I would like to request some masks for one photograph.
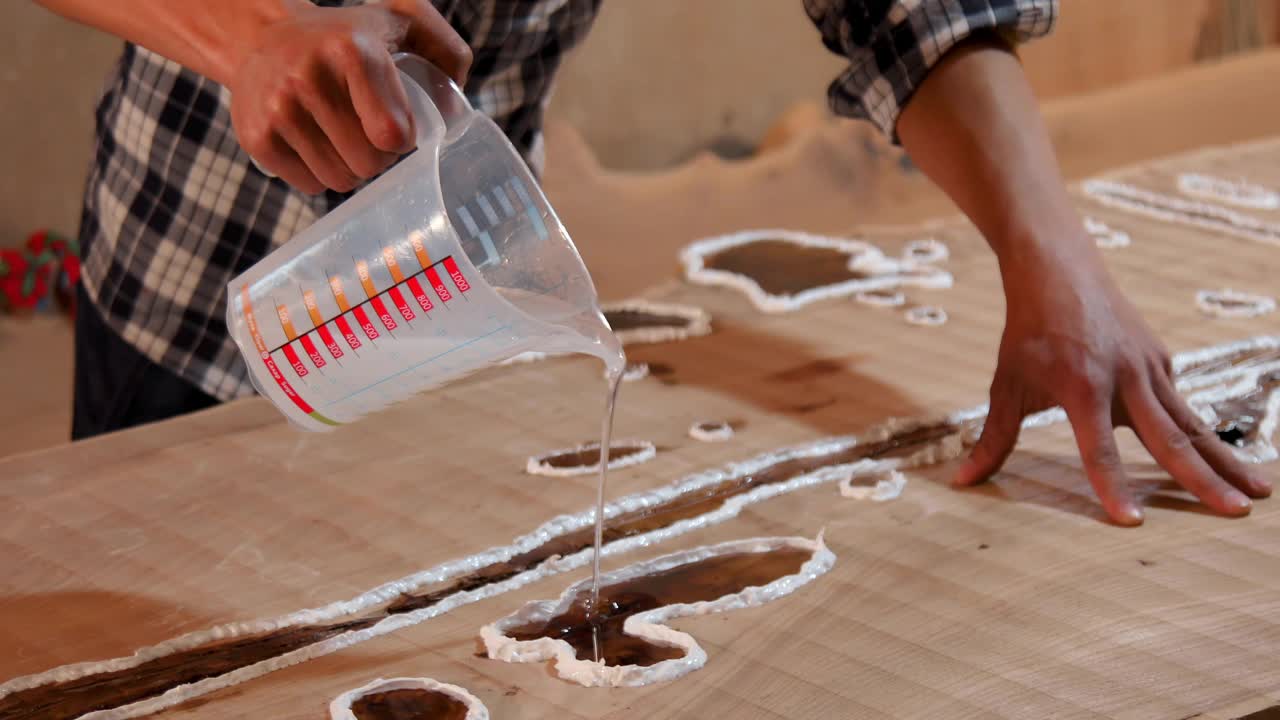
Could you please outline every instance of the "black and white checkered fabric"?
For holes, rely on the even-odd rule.
[[[837,114],[869,120],[896,141],[895,125],[900,111],[934,65],[955,45],[978,32],[994,32],[1014,42],[1026,41],[1050,33],[1058,13],[1058,0],[804,0],[805,11],[822,32],[823,43],[833,52],[848,58],[851,65],[829,86],[828,95],[832,108]]]
[[[227,89],[145,49],[127,44],[97,109],[97,145],[86,190],[81,230],[85,290],[112,328],[141,353],[215,397],[226,400],[254,392],[237,349],[225,327],[225,287],[230,280],[346,199],[335,193],[308,197],[259,172],[238,143],[231,127]],[[851,58],[851,67],[831,86],[831,102],[838,113],[869,119],[891,134],[897,113],[932,65],[955,43],[978,30],[994,29],[1022,39],[1049,32],[1056,14],[1056,0],[803,0],[829,49]],[[473,49],[474,62],[466,91],[474,106],[494,118],[535,169],[541,166],[541,121],[560,59],[586,34],[601,0],[436,0],[435,4]],[[356,4],[359,0],[319,0],[322,5]]]

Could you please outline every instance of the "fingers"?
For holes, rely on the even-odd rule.
[[[362,128],[363,135],[376,150],[398,156],[411,151],[415,145],[415,128],[407,97],[399,75],[388,53],[375,52],[361,55],[356,60],[343,63],[343,73],[349,98]]]
[[[288,102],[288,108],[272,111],[276,119],[273,124],[277,132],[302,161],[313,176],[326,187],[341,192],[350,191],[356,186],[358,179],[342,158],[327,135],[318,125],[310,112],[298,102]]]
[[[1268,498],[1272,491],[1272,485],[1251,467],[1237,457],[1228,444],[1222,441],[1191,409],[1170,383],[1155,381],[1154,386],[1155,396],[1181,431],[1185,433],[1199,454],[1217,474],[1233,486],[1253,498]]]
[[[340,76],[326,66],[318,75],[315,86],[301,94],[302,105],[310,113],[321,132],[327,137],[345,165],[358,180],[376,177],[396,160],[400,151],[408,151],[405,140],[412,128],[405,119],[407,112],[396,110],[394,98],[378,106],[378,110],[393,115],[394,138],[379,137],[381,141],[400,143],[388,151],[378,146],[366,129],[362,118],[355,106],[345,76]],[[362,78],[365,74],[358,69],[355,74]]]
[[[328,188],[345,193],[388,168],[399,156],[399,150],[412,149],[412,125],[398,78],[391,77],[394,84],[375,91],[369,74],[386,76],[395,72],[388,53],[378,48],[369,61],[349,42],[333,42],[322,61],[304,65],[276,81],[270,90],[262,91],[257,101],[232,108],[242,146],[266,169],[307,194],[316,194]]]
[[[1113,427],[1110,420],[1110,403],[1103,400],[1101,395],[1079,400],[1066,409],[1083,463],[1086,474],[1108,516],[1116,523],[1123,526],[1135,526],[1143,523],[1143,514],[1130,489],[1115,440]]]
[[[1201,448],[1206,445],[1202,440],[1199,444],[1175,422],[1153,391],[1149,379],[1130,385],[1124,392],[1124,400],[1134,429],[1155,460],[1181,485],[1217,512],[1231,516],[1245,515],[1251,511],[1251,500],[1226,481],[1209,465],[1201,454]]]
[[[999,471],[1015,447],[1021,430],[1022,412],[1022,403],[1013,393],[999,386],[1003,383],[997,381],[992,388],[989,411],[980,436],[970,455],[961,466],[953,480],[955,486],[970,486],[984,481]]]
[[[409,19],[409,25],[405,38],[405,49],[426,59],[450,76],[461,87],[465,85],[472,62],[472,51],[466,42],[428,0],[401,0],[395,9]]]
[[[325,186],[310,170],[307,165],[291,147],[288,142],[268,127],[257,130],[242,132],[241,145],[264,170],[275,175],[303,193],[314,195],[325,191]]]

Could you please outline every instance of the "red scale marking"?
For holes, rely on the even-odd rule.
[[[369,319],[362,307],[358,306],[351,311],[367,337],[371,340],[377,339],[381,334]]]
[[[269,372],[278,385],[293,402],[305,413],[309,414],[313,412],[313,408],[307,403],[302,398],[285,378],[272,358],[264,353],[263,361]]]
[[[442,301],[447,302],[452,299],[452,295],[442,281],[439,275],[433,267],[429,267],[424,271],[431,285]]]
[[[414,320],[416,316],[413,310],[397,287],[391,287],[388,294],[406,322],[410,322]]]
[[[354,332],[344,316],[335,317],[334,323],[353,351],[360,348],[362,344],[358,337]]]
[[[428,295],[419,282],[416,277],[410,277],[406,283],[417,302],[424,312],[430,312],[434,306]]]
[[[300,378],[307,376],[309,372],[293,348],[291,344],[286,344],[281,348],[290,364],[296,373]]]
[[[447,272],[458,288],[460,292],[466,293],[471,287],[451,256],[445,258],[442,262]]]
[[[304,349],[314,365],[319,369],[325,367],[326,362],[308,335],[304,334],[299,339]]]
[[[374,308],[375,312],[388,331],[393,331],[399,326],[392,315],[391,315],[379,296],[374,296],[370,301],[371,306]]]
[[[319,325],[316,330],[330,354],[335,360],[342,358],[344,354],[326,325]]]

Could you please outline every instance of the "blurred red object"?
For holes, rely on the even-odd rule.
[[[16,313],[24,313],[48,308],[53,304],[51,294],[56,297],[58,305],[74,316],[75,308],[75,286],[80,276],[79,247],[75,241],[45,230],[30,234],[23,248],[0,249],[0,310]]]

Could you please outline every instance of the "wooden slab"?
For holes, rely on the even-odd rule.
[[[1280,704],[1280,501],[1261,501],[1247,520],[1218,519],[1180,495],[1128,435],[1123,448],[1150,508],[1144,528],[1107,526],[1082,474],[1068,427],[1029,430],[1004,474],[987,487],[961,492],[947,488],[948,466],[915,472],[902,498],[883,504],[844,501],[829,483],[748,506],[737,518],[608,560],[609,567],[700,544],[756,536],[824,534],[838,558],[832,572],[769,606],[675,623],[707,648],[708,666],[672,684],[604,691],[569,685],[539,665],[512,665],[477,657],[477,629],[531,600],[552,598],[587,571],[567,572],[353,647],[210,694],[164,714],[176,718],[320,718],[330,698],[378,677],[425,676],[469,688],[500,719],[629,717],[838,718],[1182,718]],[[487,373],[330,435],[299,434],[257,399],[85,443],[0,461],[0,502],[8,511],[0,530],[0,680],[112,656],[221,623],[275,616],[350,598],[389,580],[509,542],[556,515],[590,507],[593,481],[534,477],[522,472],[527,455],[595,438],[603,386],[597,364],[570,358]],[[892,252],[926,234],[949,243],[955,289],[908,292],[912,301],[946,307],[951,322],[935,329],[905,325],[899,313],[835,299],[789,315],[761,315],[733,291],[673,284],[650,295],[703,306],[714,315],[712,335],[682,343],[631,347],[631,359],[663,362],[675,369],[667,384],[653,378],[624,386],[616,436],[652,440],[662,449],[655,460],[612,475],[612,496],[658,487],[694,473],[789,445],[862,430],[891,416],[929,415],[982,403],[992,369],[1003,309],[994,264],[975,232],[950,220],[924,228],[864,228],[856,234]],[[1132,234],[1133,246],[1108,253],[1113,268],[1160,334],[1179,350],[1280,331],[1280,316],[1230,322],[1200,315],[1191,298],[1204,285],[1273,292],[1276,247],[1102,208],[1081,196],[1081,208]],[[1237,174],[1280,188],[1280,141],[1181,158],[1118,176],[1160,190],[1183,168]],[[732,442],[704,445],[684,435],[692,421],[738,419],[744,426]]]
[[[856,225],[917,222],[958,212],[950,200],[865,123],[834,119],[821,107],[800,108],[779,120],[777,130],[767,139],[768,151],[750,160],[727,162],[705,154],[677,168],[640,174],[603,169],[578,131],[561,123],[548,123],[548,162],[543,186],[573,237],[604,296],[616,299],[640,292],[676,272],[675,250],[699,237],[757,227],[782,227],[813,232],[839,232]],[[1078,97],[1056,99],[1043,104],[1044,119],[1066,177],[1076,180],[1119,167],[1196,149],[1208,144],[1231,144],[1262,139],[1276,132],[1274,119],[1280,111],[1280,93],[1257,92],[1280,71],[1280,49],[1204,65],[1130,85]]]

